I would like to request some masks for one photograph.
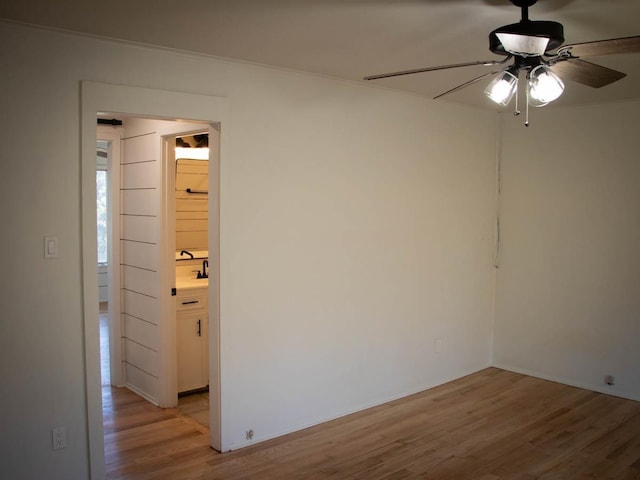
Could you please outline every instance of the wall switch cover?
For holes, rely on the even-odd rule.
[[[44,248],[44,259],[54,259],[59,257],[58,244],[58,237],[54,236],[44,236],[44,240],[43,244]]]

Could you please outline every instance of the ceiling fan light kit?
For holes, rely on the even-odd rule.
[[[487,97],[496,103],[502,106],[508,105],[513,97],[517,90],[518,82],[517,71],[515,75],[508,70],[498,73],[492,81],[488,85],[484,92]]]
[[[540,56],[545,52],[549,43],[549,39],[544,37],[540,37],[517,34],[505,32],[497,32],[496,36],[503,47],[505,51],[513,55],[528,56]]]
[[[438,98],[462,89],[486,77],[495,76],[484,91],[486,96],[499,105],[506,107],[517,93],[520,73],[523,72],[526,77],[527,118],[524,124],[528,126],[528,106],[542,107],[559,98],[565,89],[564,84],[558,73],[570,80],[595,88],[606,86],[625,77],[624,73],[580,59],[584,57],[626,53],[640,53],[640,36],[610,39],[563,46],[564,40],[564,29],[562,24],[552,21],[537,21],[529,19],[528,8],[535,4],[537,0],[509,0],[522,11],[520,22],[500,27],[489,33],[489,49],[492,53],[506,57],[501,60],[479,61],[422,68],[365,77],[365,81],[433,71],[478,65],[489,66],[504,64],[513,59],[513,64],[501,71],[486,73],[436,96]],[[519,114],[516,103],[515,115]]]
[[[528,76],[529,104],[533,106],[543,106],[557,99],[564,92],[564,84],[560,78],[551,71],[551,69],[544,65],[539,65],[531,70]]]

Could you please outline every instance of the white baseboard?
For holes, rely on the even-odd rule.
[[[359,412],[372,408],[406,397],[422,392],[483,370],[492,366],[488,362],[487,364],[466,370],[450,376],[425,384],[419,385],[405,392],[374,401],[342,412],[327,418],[314,420],[274,434],[255,438],[251,441],[241,441],[230,446],[229,450],[236,450],[262,442],[266,441],[309,428]]]
[[[526,369],[515,367],[497,362],[492,363],[493,367],[517,373],[570,386],[575,387],[622,398],[636,401],[640,401],[640,396],[635,396],[631,394],[617,390],[615,387],[604,387],[601,385],[595,385],[576,381]]]
[[[150,396],[141,390],[132,385],[128,383],[127,382],[124,386],[130,390],[146,400],[156,406],[160,406],[158,400]]]

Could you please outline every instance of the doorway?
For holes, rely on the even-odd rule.
[[[109,332],[108,297],[109,284],[108,275],[109,264],[108,259],[108,247],[111,242],[108,235],[108,222],[110,206],[108,200],[108,170],[109,142],[100,138],[100,129],[98,129],[98,136],[96,148],[96,178],[97,232],[98,281],[99,301],[99,320],[101,363],[101,383],[103,387],[111,384],[110,360],[111,356],[109,350],[112,343]]]
[[[223,98],[161,91],[141,88],[102,84],[94,82],[82,82],[82,244],[85,353],[89,452],[92,479],[103,478],[105,474],[101,395],[98,315],[97,261],[96,252],[96,199],[95,172],[96,116],[105,112],[114,112],[139,118],[166,119],[194,119],[202,124],[212,125],[209,130],[216,136],[216,164],[209,179],[210,189],[216,195],[210,195],[210,239],[209,252],[216,252],[216,260],[210,266],[210,275],[215,275],[215,286],[208,287],[215,306],[209,308],[211,327],[209,333],[209,342],[217,352],[209,358],[211,384],[215,386],[215,393],[211,393],[210,412],[211,420],[210,443],[213,448],[223,451],[228,450],[223,433],[222,420],[224,416],[221,398],[223,390],[220,380],[219,298],[218,235],[218,165],[223,155],[221,147],[228,135],[228,129],[220,129],[221,124],[228,124],[228,102]],[[176,389],[165,380],[157,391],[163,399],[170,397]],[[162,367],[165,372],[176,366],[170,355],[163,354]],[[172,342],[169,331],[163,332],[161,341],[163,349]],[[166,291],[170,291],[169,280],[165,278],[159,287]]]
[[[107,126],[98,125],[96,137],[96,201],[98,282],[99,318],[101,362],[101,385],[122,386],[121,325],[117,314],[120,310],[120,278],[118,270],[119,260],[119,242],[120,234],[119,223],[114,212],[118,212],[120,203],[119,191],[120,187],[120,147],[122,128],[118,125]]]
[[[176,139],[184,138],[184,130],[198,129],[198,136],[208,140],[208,128],[199,123],[189,123],[108,113],[101,116],[120,118],[108,120],[119,124],[120,139],[106,143],[112,152],[120,150],[119,163],[112,162],[108,171],[117,181],[111,185],[109,199],[118,199],[110,210],[109,239],[103,242],[98,228],[98,253],[102,242],[108,245],[110,273],[108,311],[112,346],[120,345],[119,351],[112,351],[114,377],[121,377],[113,385],[126,387],[153,404],[162,407],[175,407],[178,402],[178,393],[208,386],[208,340],[204,335],[208,330],[208,265],[208,166],[210,153],[208,147],[194,150],[206,152],[206,161],[192,154],[176,159]],[[198,295],[197,299],[186,302],[190,320],[197,323],[196,338],[202,345],[201,365],[192,364],[186,369],[180,369],[183,353],[195,358],[196,344],[192,342],[191,348],[180,348],[180,340],[183,336],[185,319],[178,300],[186,293]],[[176,182],[176,173],[185,169],[179,162],[188,162],[186,176],[197,179],[201,183],[185,189]],[[183,377],[199,370],[203,377],[200,382],[183,384]],[[176,254],[177,246],[191,256],[193,265],[177,266],[187,260]],[[190,275],[199,261],[204,275]],[[187,216],[176,219],[176,206]],[[188,271],[186,278],[177,278],[176,272],[183,272]],[[205,175],[193,175],[204,169]],[[216,255],[211,261],[212,267],[217,261]],[[198,207],[183,208],[188,203]],[[99,118],[98,122],[107,122],[107,118]],[[175,289],[179,295],[173,299]],[[192,311],[196,305],[202,308]]]

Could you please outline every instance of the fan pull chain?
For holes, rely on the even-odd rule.
[[[521,112],[519,111],[518,106],[518,98],[519,94],[517,86],[516,85],[515,100],[515,108],[513,114],[515,116],[519,116]]]
[[[529,128],[529,90],[530,90],[528,85],[527,83],[526,94],[526,98],[525,117],[525,121],[524,125]]]

